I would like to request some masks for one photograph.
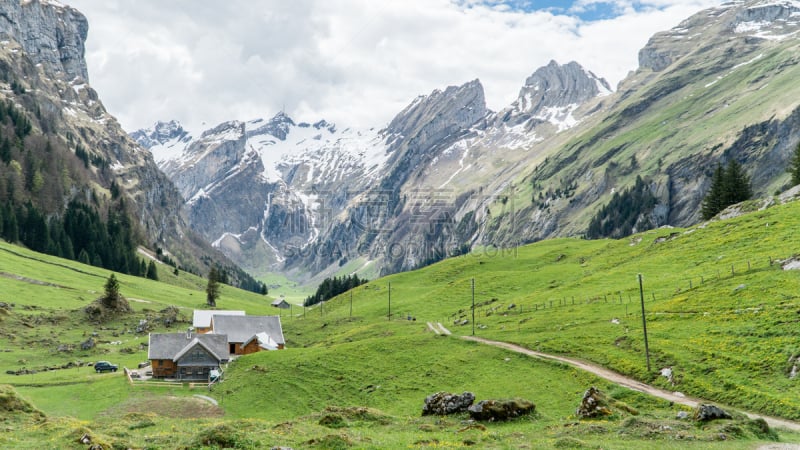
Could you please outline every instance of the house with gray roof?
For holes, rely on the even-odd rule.
[[[193,326],[197,333],[206,333],[211,332],[211,319],[213,315],[225,315],[244,316],[246,311],[232,310],[199,310],[195,309],[193,313]]]
[[[148,357],[152,366],[153,378],[175,378],[181,380],[208,381],[212,370],[218,370],[220,365],[229,361],[228,340],[227,336],[223,334],[196,334],[189,331],[185,333],[153,333],[149,334]]]
[[[284,299],[282,298],[274,300],[271,304],[271,306],[282,309],[290,309],[291,305]]]
[[[285,344],[281,323],[279,316],[238,316],[212,315],[212,333],[226,335],[230,354],[243,355],[265,350],[275,350],[284,348]]]

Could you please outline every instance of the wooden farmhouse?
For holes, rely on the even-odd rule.
[[[211,319],[212,315],[222,315],[241,316],[245,316],[245,311],[229,310],[194,310],[193,315],[193,326],[196,333],[207,333],[211,331]]]
[[[228,351],[233,355],[244,355],[264,350],[284,349],[285,343],[279,316],[246,316],[212,315],[212,333],[226,335],[228,344]]]
[[[228,340],[227,336],[223,334],[196,334],[189,331],[185,333],[151,333],[149,337],[148,358],[152,366],[153,378],[175,378],[179,380],[209,380],[212,370],[219,370],[221,365],[229,361]]]
[[[291,305],[283,299],[277,299],[271,303],[271,306],[282,309],[290,309]]]

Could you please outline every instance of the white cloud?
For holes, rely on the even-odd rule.
[[[574,60],[615,84],[637,66],[637,52],[654,32],[671,28],[696,11],[719,2],[711,0],[653,0],[646,4],[617,0],[612,3],[626,14],[610,20],[590,22],[544,11],[525,12],[496,2],[433,0],[376,1],[362,0],[229,0],[222,2],[187,0],[159,1],[75,0],[68,2],[88,16],[90,27],[87,54],[90,80],[106,105],[128,130],[148,126],[158,119],[177,119],[192,127],[229,120],[271,116],[283,108],[298,121],[324,118],[344,126],[383,126],[412,99],[431,90],[481,78],[490,108],[499,109],[512,102],[526,77],[551,59],[564,63]],[[589,8],[595,1],[587,0],[575,4],[575,8]]]

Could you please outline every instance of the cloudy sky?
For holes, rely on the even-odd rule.
[[[695,12],[720,2],[716,0],[613,0],[605,3],[594,0],[399,0],[61,0],[85,13],[90,23],[86,54],[91,82],[105,104],[128,131],[152,125],[157,120],[177,119],[193,130],[231,119],[270,117],[283,109],[296,120],[314,121],[323,118],[343,126],[383,126],[416,96],[479,78],[484,86],[489,107],[497,111],[513,101],[527,76],[553,59],[563,64],[575,60],[615,86],[631,70],[637,68],[637,52],[654,32],[671,28]]]

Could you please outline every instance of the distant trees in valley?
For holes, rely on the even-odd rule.
[[[359,278],[357,274],[338,277],[326,278],[318,287],[314,294],[306,298],[303,304],[305,306],[310,306],[330,299],[360,285],[367,283],[367,279]]]

